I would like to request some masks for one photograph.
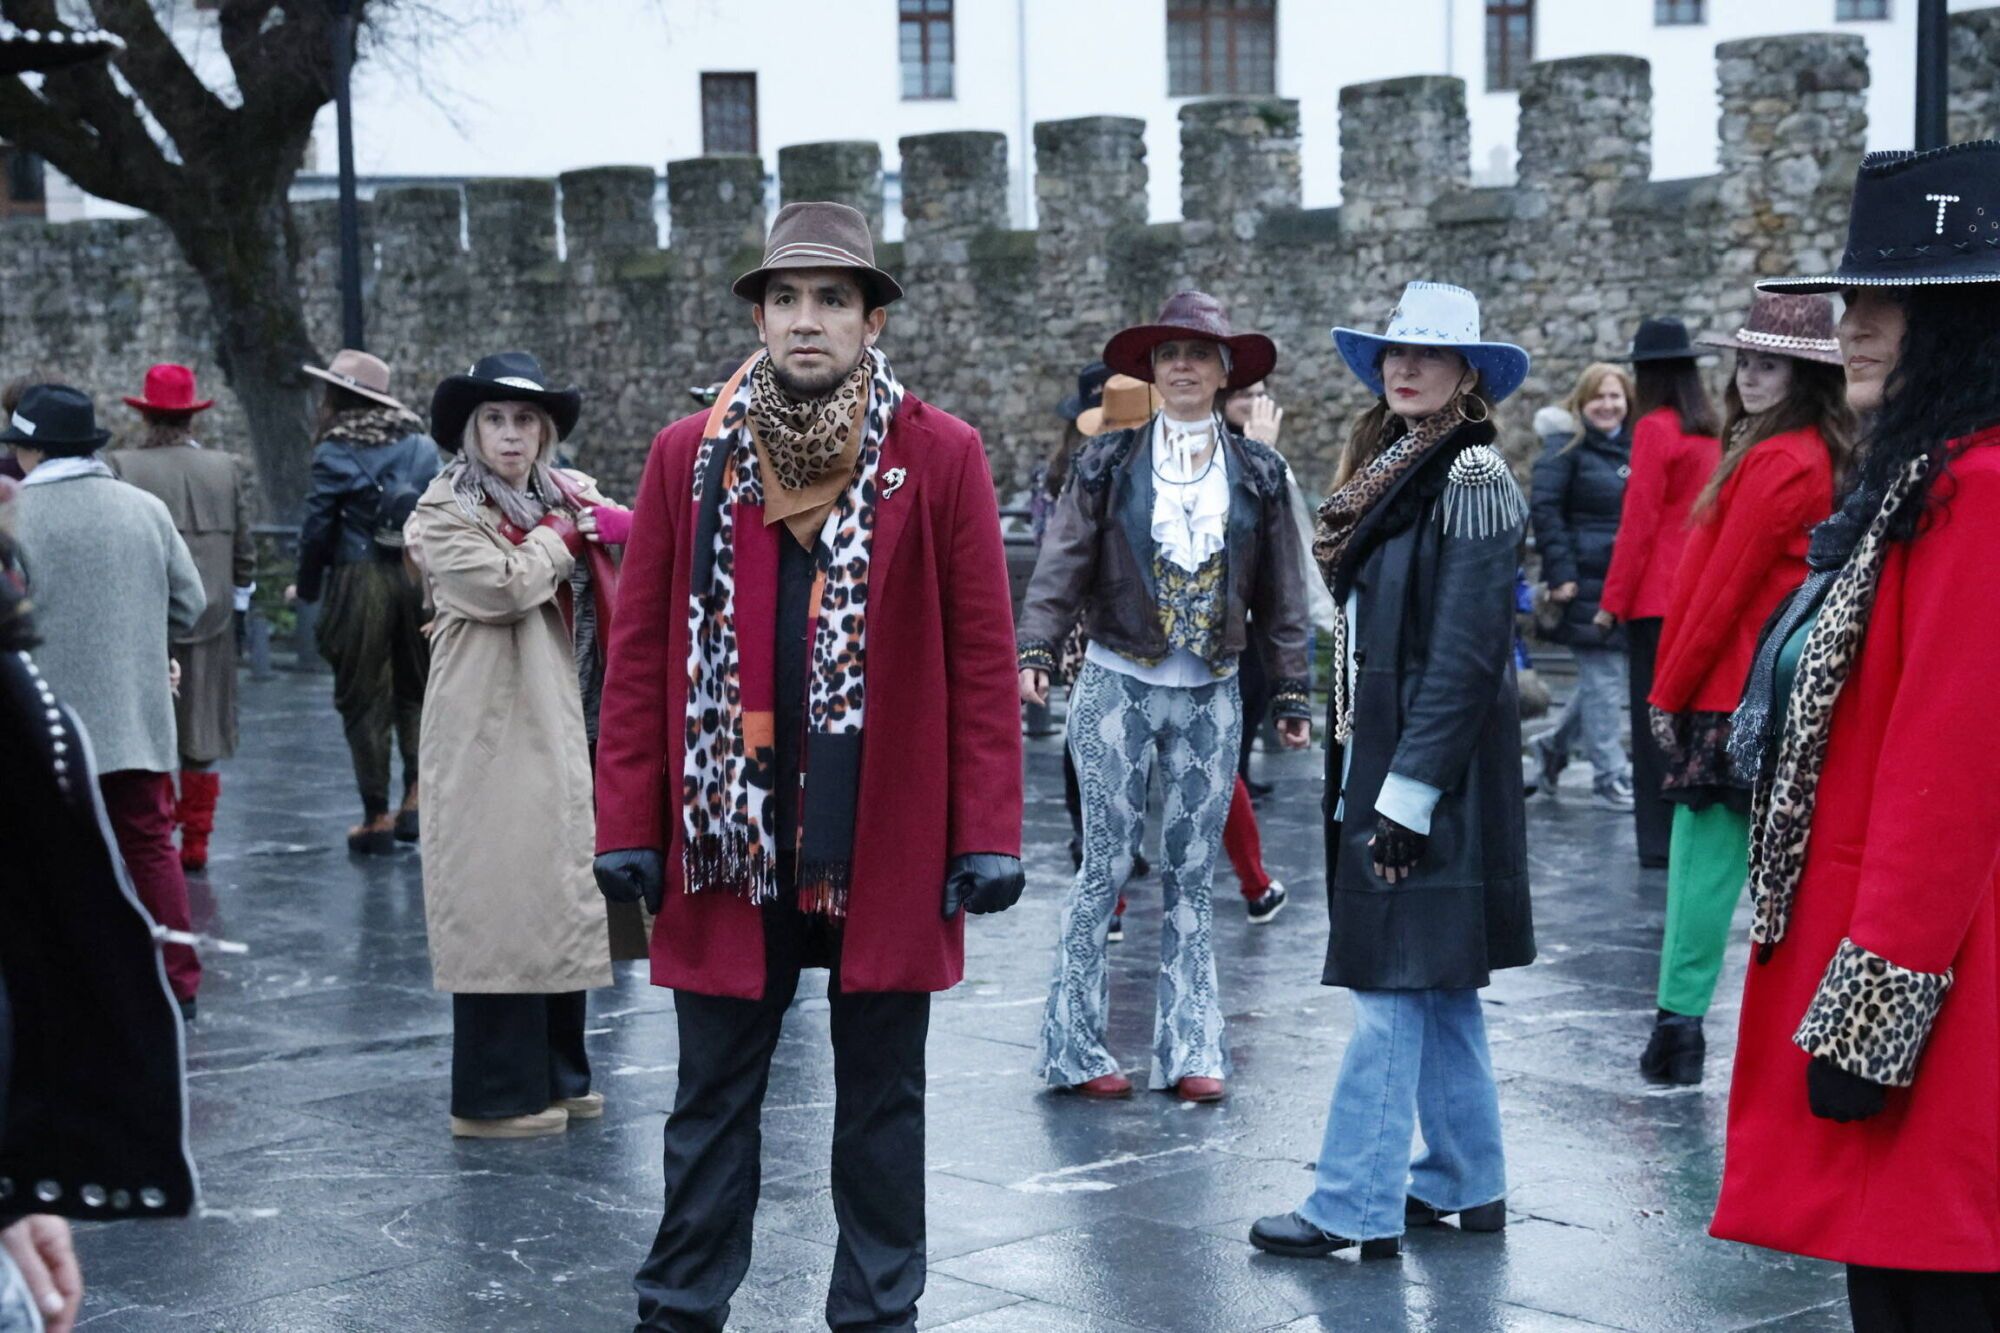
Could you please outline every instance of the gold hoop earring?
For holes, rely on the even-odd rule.
[[[1461,394],[1454,402],[1454,406],[1462,421],[1468,424],[1480,424],[1489,420],[1491,413],[1490,407],[1483,400],[1472,394]],[[1468,400],[1478,403],[1481,414],[1475,417],[1467,412],[1466,405]]]

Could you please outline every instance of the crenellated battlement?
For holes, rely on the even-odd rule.
[[[1650,179],[1654,92],[1647,62],[1626,56],[1584,56],[1531,66],[1520,93],[1516,184],[1472,187],[1465,87],[1457,78],[1418,75],[1343,88],[1337,125],[1302,124],[1297,103],[1280,98],[1192,101],[1180,111],[1182,220],[1149,223],[1144,122],[1110,114],[1037,124],[1032,141],[1037,231],[1011,231],[1007,139],[981,130],[901,139],[903,241],[884,246],[882,149],[867,141],[791,144],[775,154],[779,198],[846,201],[870,219],[882,261],[908,288],[881,342],[911,389],[983,430],[1005,495],[1061,436],[1050,408],[1112,330],[1149,315],[1173,288],[1198,284],[1221,297],[1240,326],[1267,330],[1281,349],[1272,388],[1287,408],[1284,445],[1309,489],[1323,484],[1344,420],[1361,403],[1325,332],[1332,323],[1379,323],[1407,279],[1455,280],[1480,293],[1488,334],[1527,345],[1537,365],[1502,422],[1517,433],[1535,408],[1563,394],[1583,362],[1620,350],[1641,315],[1675,312],[1699,327],[1723,326],[1747,307],[1755,277],[1837,260],[1849,183],[1866,137],[1864,43],[1852,34],[1812,34],[1726,43],[1717,49],[1719,172],[1687,182]],[[748,313],[727,286],[757,259],[767,223],[764,161],[728,155],[667,163],[668,236],[662,246],[654,209],[659,177],[649,166],[596,166],[545,179],[383,189],[362,211],[368,339],[396,368],[395,392],[420,409],[437,380],[487,351],[524,346],[587,391],[577,459],[617,493],[630,491],[654,431],[693,407],[686,391],[755,347]],[[154,359],[181,359],[216,375],[203,295],[156,223],[11,224],[0,232],[0,330],[15,366],[44,365],[92,388],[117,426],[114,400]],[[1954,136],[2000,133],[2000,8],[1953,15]],[[295,208],[299,267],[318,344],[330,352],[338,340],[334,206],[316,202]],[[1301,208],[1300,145],[1308,134],[1339,134],[1343,199],[1337,208]],[[233,446],[240,419],[228,398],[207,425],[214,444]]]

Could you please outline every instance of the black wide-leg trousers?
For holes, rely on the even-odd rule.
[[[1992,1333],[2000,1328],[2000,1273],[1898,1270],[1847,1265],[1847,1280],[1852,1324],[1857,1333]]]
[[[1662,794],[1667,760],[1651,734],[1648,698],[1651,692],[1663,621],[1657,617],[1625,621],[1627,641],[1635,832],[1639,859],[1643,865],[1663,866],[1667,863],[1671,831],[1672,807]]]
[[[651,1251],[636,1276],[640,1330],[717,1333],[727,1322],[731,1299],[750,1265],[753,1219],[760,1191],[761,1113],[773,1053],[817,924],[788,907],[765,912],[767,977],[765,998],[754,1001],[675,991],[680,1048],[677,1095],[664,1132],[664,1215]],[[925,1279],[924,1146],[925,1045],[931,999],[927,993],[840,994],[837,971],[828,988],[836,1088],[830,1189],[840,1233],[826,1309],[827,1324],[838,1333],[913,1328]]]
[[[585,1046],[586,992],[580,991],[554,994],[454,994],[451,1115],[469,1119],[499,1119],[539,1113],[561,1099],[581,1097],[590,1092],[591,1074]]]

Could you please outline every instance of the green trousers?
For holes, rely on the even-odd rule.
[[[1711,1003],[1726,950],[1732,918],[1747,880],[1749,818],[1719,804],[1698,811],[1681,804],[1673,807],[1668,872],[1668,902],[1658,990],[1658,1007],[1675,1014],[1703,1016]]]

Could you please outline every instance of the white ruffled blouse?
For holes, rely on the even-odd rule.
[[[1187,572],[1195,572],[1225,544],[1230,502],[1227,469],[1219,448],[1209,449],[1216,439],[1213,419],[1197,423],[1174,422],[1161,412],[1154,420],[1151,453],[1154,488],[1151,534],[1162,557]],[[1208,459],[1196,463],[1207,450]]]

